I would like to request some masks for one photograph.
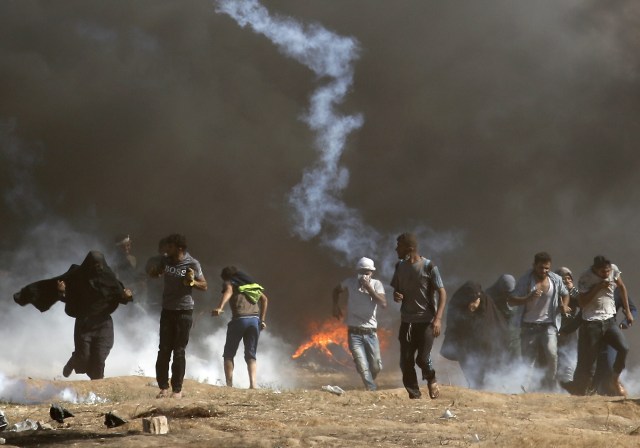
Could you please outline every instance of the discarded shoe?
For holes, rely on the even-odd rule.
[[[320,388],[324,391],[326,391],[337,395],[341,395],[344,394],[345,391],[341,388],[338,386],[327,385]]]
[[[0,431],[2,431],[6,429],[8,425],[4,412],[1,409],[0,412]]]
[[[54,420],[59,423],[63,423],[65,418],[74,417],[74,415],[66,409],[59,404],[52,404],[49,411],[50,417]]]
[[[105,425],[109,428],[117,427],[123,425],[127,423],[127,421],[116,414],[113,411],[106,414],[105,415]]]

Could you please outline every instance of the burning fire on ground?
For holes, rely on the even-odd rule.
[[[335,319],[329,319],[321,323],[315,322],[310,323],[309,331],[311,335],[308,340],[300,345],[292,356],[292,359],[297,359],[309,352],[313,351],[321,353],[327,361],[345,366],[351,366],[352,362],[350,358],[351,353],[349,349],[348,342],[347,328],[343,322]],[[381,352],[384,352],[388,346],[390,331],[385,329],[378,329],[377,333],[380,345]],[[347,357],[343,356],[336,352],[349,355]]]

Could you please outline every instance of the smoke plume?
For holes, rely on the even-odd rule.
[[[412,229],[420,233],[420,253],[436,261],[449,294],[468,279],[486,286],[503,272],[519,276],[529,268],[537,251],[548,251],[555,267],[568,266],[578,276],[598,253],[606,255],[620,267],[632,299],[640,288],[636,269],[639,190],[636,185],[640,78],[639,4],[626,0],[610,3],[566,0],[516,3],[505,0],[470,2],[343,0],[338,7],[332,2],[181,1],[104,2],[96,0],[0,2],[0,186],[2,206],[0,230],[0,332],[7,352],[2,367],[5,375],[55,376],[72,351],[72,322],[58,304],[45,314],[13,304],[12,294],[29,282],[61,273],[92,249],[112,250],[115,234],[130,233],[139,263],[156,253],[159,238],[177,231],[187,235],[190,253],[202,263],[210,291],[196,295],[196,314],[202,314],[190,343],[187,372],[203,359],[201,378],[221,378],[221,361],[213,351],[222,349],[224,322],[207,317],[220,296],[219,270],[233,263],[263,283],[270,298],[268,335],[296,346],[305,339],[307,323],[330,318],[331,289],[352,272],[353,261],[362,256],[373,258],[385,285],[393,273],[395,235]],[[148,323],[126,329],[124,316],[134,308],[121,307],[116,318],[116,344],[107,363],[107,375],[136,373],[139,364],[126,356],[130,335],[142,330],[142,371],[151,376],[158,328],[158,295],[149,298]],[[380,324],[396,332],[399,312],[394,303],[378,315]],[[637,364],[637,329],[626,330],[631,347],[629,366]],[[259,358],[259,373],[268,371],[269,359]],[[279,360],[266,343],[258,351]],[[61,342],[52,347],[49,327]]]

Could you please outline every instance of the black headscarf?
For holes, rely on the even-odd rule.
[[[457,359],[468,354],[486,357],[500,354],[504,349],[507,339],[506,334],[507,328],[504,318],[495,305],[491,297],[482,290],[481,285],[475,282],[468,281],[459,288],[453,295],[448,305],[445,336],[443,343],[449,353],[446,357],[451,359],[451,352],[455,351]],[[480,304],[474,312],[469,311],[469,304],[480,297]]]
[[[42,312],[48,310],[56,301],[60,300],[66,303],[65,312],[72,317],[85,317],[112,314],[121,302],[122,304],[124,287],[108,265],[103,254],[98,251],[91,251],[87,255],[81,265],[72,265],[67,272],[57,277],[32,283],[22,288],[14,297],[15,302],[22,306],[29,304],[33,305]],[[64,297],[59,296],[57,286],[58,280],[64,280],[66,287],[66,292]]]

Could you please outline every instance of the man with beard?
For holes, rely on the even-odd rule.
[[[556,386],[556,379],[558,359],[558,341],[557,337],[561,324],[561,315],[569,312],[569,293],[560,276],[551,271],[551,256],[545,252],[539,252],[534,257],[533,268],[528,271],[519,279],[509,302],[512,305],[521,307],[521,347],[523,360],[532,367],[537,364],[544,367],[545,373],[542,383],[542,387],[547,390],[554,390]]]
[[[162,257],[163,269],[150,269],[151,274],[161,272],[164,280],[164,285],[160,326],[160,336],[159,349],[156,364],[156,377],[160,391],[156,398],[182,398],[182,388],[186,367],[186,358],[185,354],[193,319],[194,300],[191,294],[193,287],[206,292],[207,284],[202,271],[200,263],[187,252],[187,244],[185,236],[180,234],[171,234],[164,240],[166,244],[166,256]],[[172,394],[169,393],[169,365],[173,354],[173,361],[171,367],[171,382]]]
[[[14,300],[22,306],[31,303],[41,311],[47,310],[55,301],[60,300],[66,303],[65,308],[66,314],[75,318],[74,336],[75,350],[63,369],[63,374],[66,378],[74,371],[79,374],[85,373],[93,380],[104,378],[105,361],[114,343],[113,323],[111,315],[121,303],[129,303],[132,299],[132,292],[124,287],[110,268],[101,252],[91,250],[80,266],[73,264],[66,273],[59,277],[30,284],[14,295]]]
[[[580,308],[582,308],[582,324],[579,331],[578,342],[578,361],[574,377],[573,392],[581,395],[593,392],[593,379],[598,356],[606,344],[612,347],[617,353],[612,367],[613,375],[611,382],[611,386],[616,394],[622,396],[626,396],[626,391],[620,380],[620,375],[625,366],[629,347],[624,336],[615,319],[617,312],[614,296],[614,291],[619,287],[622,306],[627,326],[632,326],[634,319],[630,307],[626,287],[621,277],[621,273],[617,266],[605,257],[600,255],[594,258],[592,266],[580,276],[578,283]]]
[[[400,362],[403,384],[411,399],[422,398],[414,365],[420,366],[423,380],[427,381],[430,398],[435,399],[439,397],[439,389],[430,354],[434,341],[441,333],[443,315],[447,296],[438,268],[418,253],[418,244],[416,234],[404,233],[397,237],[396,252],[400,260],[396,265],[391,285],[394,290],[394,301],[401,304],[401,323],[399,331],[400,351]],[[437,292],[439,300],[435,297]]]
[[[339,305],[340,295],[344,294],[347,298],[347,313],[346,324],[348,328],[348,343],[357,370],[361,377],[366,389],[374,392],[377,388],[375,380],[382,368],[382,362],[377,334],[377,325],[376,312],[378,306],[386,308],[387,304],[383,284],[378,280],[371,277],[375,269],[373,260],[363,257],[357,262],[356,268],[357,276],[353,276],[345,280],[333,289],[333,316],[340,320],[344,315]]]

